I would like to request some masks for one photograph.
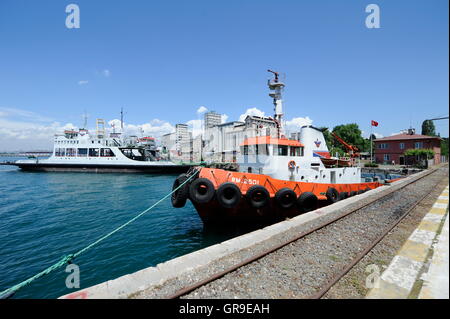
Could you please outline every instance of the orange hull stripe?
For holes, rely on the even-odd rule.
[[[227,171],[220,169],[202,168],[198,177],[209,179],[213,184],[216,190],[222,183],[229,182],[236,184],[240,189],[242,194],[245,194],[249,188],[255,185],[260,185],[265,187],[269,192],[272,198],[279,189],[287,187],[293,190],[298,195],[305,192],[312,192],[321,200],[325,200],[328,188],[333,187],[339,192],[349,192],[363,190],[367,188],[374,189],[382,185],[378,182],[344,184],[309,183],[305,182],[285,181],[272,178],[266,175],[258,174]]]

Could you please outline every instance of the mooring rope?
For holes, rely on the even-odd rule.
[[[196,176],[199,170],[194,170],[188,178],[182,183],[162,198],[148,208],[137,215],[125,223],[115,229],[84,248],[73,254],[70,254],[62,257],[61,260],[49,267],[35,275],[25,280],[20,283],[1,292],[0,293],[0,299],[4,299],[12,297],[18,290],[28,285],[37,279],[44,276],[61,267],[68,263],[71,263],[73,259],[77,257],[93,247],[136,220],[146,213],[153,209],[155,207],[174,193],[183,186],[195,176]]]

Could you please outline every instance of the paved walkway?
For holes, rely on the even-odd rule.
[[[447,212],[449,203],[449,188],[448,185],[438,198],[433,206],[393,259],[391,263],[381,276],[378,287],[371,289],[365,298],[373,299],[398,299],[415,298],[440,299],[449,298],[449,231],[448,216]],[[423,284],[418,295],[413,290],[414,287],[420,287],[420,280],[423,280]],[[445,217],[444,225],[439,235],[438,234]],[[433,257],[429,260],[431,253]],[[428,263],[430,265],[427,270]],[[419,276],[423,273],[422,277]]]

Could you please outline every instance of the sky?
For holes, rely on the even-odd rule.
[[[292,130],[306,122],[331,128],[340,124],[357,123],[366,137],[371,131],[370,120],[380,122],[372,131],[379,136],[388,136],[413,126],[420,134],[422,122],[426,119],[448,115],[449,95],[448,0],[379,1],[371,0],[282,0],[172,1],[42,0],[38,1],[2,0],[0,4],[0,151],[51,149],[53,134],[66,128],[83,126],[83,113],[88,114],[88,128],[95,128],[95,119],[102,118],[116,126],[123,106],[125,126],[129,132],[143,130],[144,135],[158,136],[172,131],[176,123],[190,123],[196,135],[201,128],[201,119],[207,109],[223,114],[223,121],[239,120],[243,114],[273,115],[272,99],[268,96],[267,81],[271,76],[266,69],[279,70],[286,85],[283,97],[285,118],[288,127]],[[367,6],[373,3],[380,7],[380,28],[366,28]],[[80,28],[66,27],[66,6],[77,4],[80,11]],[[448,137],[448,120],[435,121],[436,131],[443,137]]]

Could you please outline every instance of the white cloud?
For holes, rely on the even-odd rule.
[[[87,80],[80,80],[78,83],[78,85],[85,85],[89,83],[89,81]]]
[[[102,73],[105,77],[109,77],[111,75],[111,71],[107,69],[104,69],[102,72]]]
[[[203,125],[204,121],[200,119],[195,119],[197,120],[191,120],[185,123],[188,125],[189,129],[192,133],[193,138],[194,138],[203,133]]]
[[[239,120],[239,121],[244,122],[246,117],[249,115],[254,116],[264,117],[265,116],[265,112],[262,111],[255,107],[253,108],[251,108],[247,109],[245,113],[240,115]]]
[[[135,124],[123,123],[123,133],[126,135],[134,135],[139,136],[142,134],[145,136],[150,136],[158,138],[165,134],[175,132],[175,127],[168,122],[163,121],[158,119],[153,119],[147,123],[139,124]],[[116,132],[121,132],[121,121],[118,119],[114,119],[108,122],[110,128],[106,128],[108,132],[113,132],[113,125]]]
[[[46,117],[33,112],[15,108],[12,108],[0,107],[0,116],[3,117],[7,117],[14,120],[22,120],[40,122],[49,122],[54,121],[52,118]]]
[[[8,119],[4,119],[0,118],[0,151],[40,150],[51,150],[53,147],[53,137],[55,133],[64,131],[65,129],[74,128],[73,124],[69,123],[62,125],[58,122],[46,123],[40,123],[23,121],[19,121]]]
[[[200,106],[197,110],[197,114],[199,115],[208,111],[208,109],[204,106]]]
[[[305,117],[297,117],[290,120],[285,120],[284,125],[287,135],[288,134],[300,131],[300,127],[308,125],[312,125],[313,121],[307,116]]]
[[[226,123],[229,117],[227,114],[222,114],[221,117],[221,123]]]

